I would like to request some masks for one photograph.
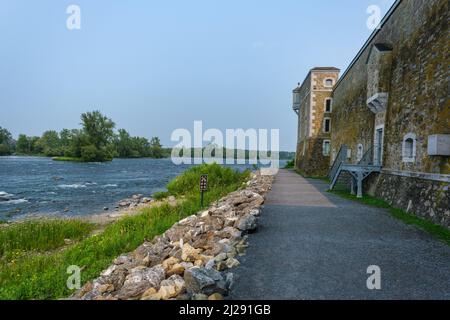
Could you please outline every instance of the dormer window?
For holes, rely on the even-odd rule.
[[[332,100],[331,98],[327,98],[325,101],[325,112],[327,113],[331,113],[332,111]]]
[[[333,87],[334,83],[334,80],[330,78],[328,78],[324,80],[324,83],[325,87]]]

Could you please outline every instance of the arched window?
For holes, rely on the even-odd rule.
[[[326,99],[325,100],[325,112],[327,113],[331,113],[332,111],[332,98],[328,98]]]
[[[358,162],[361,161],[362,158],[364,154],[364,148],[362,144],[361,143],[357,145],[357,160]]]
[[[334,80],[332,78],[328,78],[324,80],[324,83],[325,87],[333,87],[334,83]]]
[[[415,162],[416,152],[416,135],[412,133],[409,133],[404,136],[402,146],[402,161],[406,163],[410,163]]]

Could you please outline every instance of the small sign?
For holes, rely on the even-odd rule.
[[[201,175],[200,180],[200,191],[202,191],[202,192],[207,190],[208,175],[204,174],[206,175]]]

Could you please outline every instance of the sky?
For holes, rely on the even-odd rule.
[[[344,71],[371,33],[366,23],[369,16],[366,9],[371,5],[379,6],[383,16],[395,0],[190,0],[128,0],[36,0],[0,0],[0,126],[6,128],[16,137],[21,133],[29,135],[41,135],[43,131],[79,127],[81,113],[97,109],[115,121],[117,128],[126,128],[132,135],[148,137],[159,136],[164,145],[171,146],[171,134],[175,129],[185,128],[193,132],[194,120],[202,120],[204,129],[280,129],[280,149],[294,152],[296,146],[297,118],[291,107],[291,92],[298,82],[302,82],[310,68],[318,66],[335,66]],[[69,30],[65,24],[69,16],[66,12],[68,5],[78,5],[81,10],[81,30]]]

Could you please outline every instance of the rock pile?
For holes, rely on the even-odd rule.
[[[132,197],[119,201],[118,205],[117,205],[116,209],[131,209],[148,204],[154,201],[153,199],[149,197],[145,197],[141,194],[136,194],[138,195],[133,195]]]
[[[233,274],[228,270],[240,264],[236,257],[245,253],[247,234],[257,229],[257,220],[267,192],[271,187],[272,177],[253,173],[245,188],[229,194],[204,211],[181,220],[160,236],[155,237],[152,242],[145,242],[134,251],[117,257],[111,266],[102,272],[100,276],[80,289],[72,298],[87,300],[112,300],[121,299],[162,300],[173,299],[186,300],[190,299],[199,300],[207,299],[214,300],[222,299],[228,292],[233,281]]]

